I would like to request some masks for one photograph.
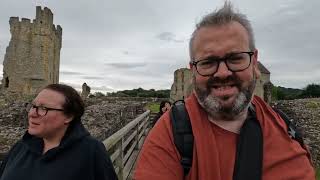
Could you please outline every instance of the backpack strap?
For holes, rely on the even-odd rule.
[[[283,119],[288,129],[288,134],[291,138],[295,140],[304,148],[305,144],[304,143],[303,137],[301,133],[296,126],[292,123],[293,119],[289,118],[286,113],[285,113],[281,110],[276,108],[273,106],[271,106],[274,111]],[[250,103],[249,107],[249,111],[250,110],[255,113],[255,109],[254,105]]]
[[[255,111],[252,110],[250,104],[248,112],[248,116],[240,130],[240,133],[238,137],[236,152],[236,156],[233,175],[233,180],[261,180],[262,174],[263,149],[263,136],[261,127],[256,117]]]
[[[297,127],[292,123],[292,119],[289,118],[282,110],[272,107],[275,112],[280,115],[280,116],[284,121],[286,124],[288,128],[288,134],[291,138],[295,140],[303,147],[304,147],[304,144],[303,137],[300,131],[298,131]]]
[[[192,128],[188,113],[185,107],[184,100],[179,100],[181,101],[176,101],[173,105],[170,111],[170,115],[172,124],[172,129],[174,138],[174,142],[179,153],[181,157],[181,164],[183,168],[185,177],[187,175],[192,165],[193,149],[193,143],[194,139],[193,135]]]

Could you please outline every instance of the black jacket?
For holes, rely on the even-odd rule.
[[[4,162],[0,165],[0,180],[79,180],[112,180],[117,179],[113,166],[103,144],[99,141],[90,136],[90,135],[80,122],[69,126],[69,127],[59,146],[48,151],[44,154],[42,154],[43,148],[43,141],[41,138],[37,138],[31,135],[27,132],[20,141],[18,141],[10,151]]]

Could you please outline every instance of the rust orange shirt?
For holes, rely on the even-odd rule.
[[[315,179],[315,172],[307,151],[301,147],[299,143],[289,137],[287,133],[287,127],[284,121],[263,101],[256,95],[252,101],[256,108],[257,118],[261,126],[263,134],[263,161],[262,180],[311,180]],[[232,180],[235,159],[237,139],[238,135],[223,129],[210,122],[208,119],[207,114],[198,103],[196,97],[193,95],[186,100],[186,105],[191,121],[194,136],[193,163],[189,173],[186,178],[192,180]],[[169,113],[165,113],[156,124],[147,137],[139,156],[134,176],[135,180],[180,180],[184,179],[183,170],[180,161],[180,156],[176,148],[174,143]]]

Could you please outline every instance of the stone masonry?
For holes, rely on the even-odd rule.
[[[183,99],[187,97],[191,94],[193,88],[192,83],[192,74],[189,68],[182,68],[177,70],[174,73],[174,82],[171,87],[170,96],[171,101],[173,101],[173,102],[177,100]]]
[[[192,84],[192,74],[189,68],[182,68],[177,70],[174,73],[174,81],[171,87],[170,97],[171,101],[174,101],[183,99],[190,95],[193,89]],[[261,73],[261,77],[257,80],[256,87],[254,93],[255,94],[268,102],[272,101],[271,100],[271,92],[272,84],[270,81],[270,73],[259,61],[258,66]]]
[[[296,126],[301,133],[303,137],[305,142],[309,148],[311,152],[313,161],[316,167],[320,168],[320,98],[312,98],[310,99],[283,100],[274,102],[273,101],[272,105],[286,113],[288,116]]]
[[[12,92],[16,92],[26,94],[31,94],[37,91],[39,88],[51,83],[59,83],[59,77],[60,54],[62,35],[62,28],[58,24],[57,28],[53,23],[53,15],[50,9],[46,7],[43,10],[39,5],[36,9],[36,17],[31,23],[30,19],[22,18],[20,22],[19,17],[11,17],[9,21],[10,26],[11,38],[9,45],[7,48],[3,63],[3,76],[2,83],[3,89]]]
[[[87,98],[90,93],[91,88],[85,83],[83,83],[82,87],[81,96],[83,99]]]

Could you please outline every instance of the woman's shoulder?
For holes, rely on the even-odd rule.
[[[23,149],[24,149],[24,144],[22,140],[23,139],[21,139],[17,141],[10,149],[9,153],[11,154],[15,154],[19,151]]]
[[[95,147],[95,148],[99,147],[104,146],[103,142],[102,142],[96,138],[90,135],[85,137],[84,137],[82,141],[82,143],[86,145],[86,146]]]

